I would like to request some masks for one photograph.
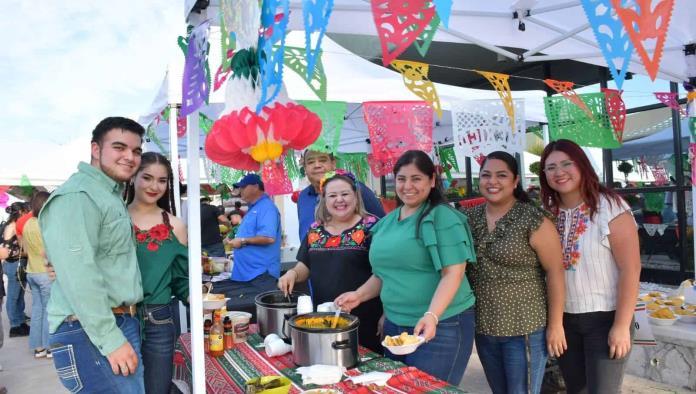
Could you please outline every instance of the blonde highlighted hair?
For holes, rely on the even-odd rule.
[[[365,209],[361,193],[357,184],[354,180],[347,176],[339,174],[337,174],[325,180],[320,195],[319,202],[315,210],[315,217],[318,222],[323,225],[327,224],[332,218],[328,211],[326,204],[326,199],[325,197],[327,185],[336,180],[341,180],[349,184],[355,195],[356,201],[355,213],[364,218],[368,213]]]

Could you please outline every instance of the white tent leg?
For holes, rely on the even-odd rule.
[[[196,111],[187,117],[188,133],[187,143],[188,183],[187,187],[188,203],[188,231],[189,239],[188,246],[189,268],[189,288],[191,312],[191,334],[193,393],[200,394],[205,393],[205,372],[203,332],[202,285],[202,271],[200,262],[201,256],[200,197],[199,138],[199,113]]]
[[[181,203],[179,175],[179,161],[177,127],[178,109],[176,104],[170,104],[169,121],[170,158],[170,162],[172,166],[173,178],[173,187],[175,210],[179,218],[182,214],[181,209]],[[179,313],[180,332],[184,333],[188,331],[186,315],[186,309],[183,303],[179,301],[178,305]]]

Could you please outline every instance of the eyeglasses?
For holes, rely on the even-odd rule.
[[[544,170],[545,173],[550,174],[556,173],[558,170],[562,170],[566,172],[570,170],[575,164],[572,160],[566,160],[561,162],[557,165],[555,164],[551,164],[545,167]]]

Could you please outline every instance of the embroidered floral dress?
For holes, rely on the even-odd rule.
[[[296,258],[310,269],[310,277],[313,293],[313,301],[315,305],[332,301],[342,293],[355,290],[367,281],[373,273],[369,261],[369,249],[371,240],[370,228],[377,222],[377,218],[368,214],[361,222],[337,235],[330,234],[321,224],[316,222],[312,224],[308,233],[301,245]],[[377,329],[377,323],[382,313],[381,301],[377,298],[364,303],[350,313],[360,318],[359,337],[360,344],[374,350],[380,350],[379,339],[376,335]]]
[[[518,336],[528,334],[546,326],[547,318],[547,299],[545,273],[535,252],[529,244],[530,235],[541,226],[545,214],[541,209],[531,204],[518,202],[497,222],[495,229],[489,233],[485,212],[485,204],[466,210],[470,221],[479,264],[467,267],[476,297],[476,333],[494,336]]]
[[[139,268],[141,273],[144,298],[142,304],[168,304],[171,300],[172,294],[185,303],[189,295],[188,280],[188,254],[187,247],[181,244],[175,236],[166,212],[162,211],[163,223],[156,225],[149,229],[143,231],[134,225],[137,246],[136,250]]]

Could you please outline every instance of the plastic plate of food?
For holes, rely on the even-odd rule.
[[[382,345],[395,355],[404,355],[412,353],[426,340],[421,336],[410,335],[404,332],[397,336],[386,336],[382,343]]]
[[[218,309],[222,308],[230,298],[226,298],[224,294],[206,294],[203,298],[203,309],[209,310]]]
[[[674,312],[680,322],[690,324],[696,324],[696,313],[691,309],[676,308],[678,309],[674,309]]]
[[[648,315],[648,319],[651,324],[661,326],[666,326],[673,325],[677,321],[677,317],[671,309],[667,307],[665,307],[653,312]]]

